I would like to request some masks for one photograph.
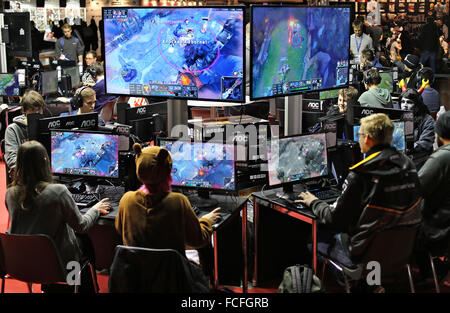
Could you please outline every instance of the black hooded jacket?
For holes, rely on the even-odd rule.
[[[367,153],[368,157],[350,168],[350,172],[343,186],[343,192],[332,206],[321,200],[312,201],[311,208],[321,223],[329,225],[336,231],[346,233],[350,236],[349,250],[352,261],[358,263],[369,245],[376,232],[398,226],[418,225],[421,221],[420,203],[421,205],[420,188],[417,172],[413,163],[407,156],[388,145],[377,145]]]

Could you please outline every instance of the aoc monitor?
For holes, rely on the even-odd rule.
[[[238,102],[245,103],[244,18],[244,7],[219,7],[205,6],[203,7],[153,7],[103,8],[103,13],[105,44],[104,48],[105,60],[105,80],[107,93],[140,97],[145,96],[182,99]]]
[[[41,72],[41,78],[40,76],[41,82],[41,94],[43,95],[47,95],[54,94],[58,92],[58,73],[55,69],[51,71],[47,71]]]
[[[325,177],[329,175],[329,171],[327,151],[326,133],[301,135],[285,137],[269,141],[267,149],[269,186],[282,186],[287,189],[294,184],[320,177]]]
[[[80,75],[79,73],[79,69],[76,65],[75,67],[70,67],[64,68],[62,69],[63,73],[64,74],[69,75],[71,78],[71,85],[72,89],[76,89],[76,88],[80,87],[81,83]]]
[[[19,96],[20,94],[20,90],[19,86],[18,75],[14,74],[9,74],[5,73],[7,74],[0,74],[0,96]]]
[[[405,122],[397,121],[399,122],[394,122],[394,127],[393,136],[391,144],[394,147],[398,150],[402,152],[406,152],[405,128]],[[359,133],[360,125],[355,125],[353,128],[354,137],[354,141],[358,142],[359,140]]]
[[[115,135],[110,133],[92,132],[55,130],[51,132],[51,163],[52,173],[58,175],[66,175],[88,177],[95,177],[115,179],[119,179],[119,135]]]
[[[251,7],[251,28],[250,32],[251,62],[251,67],[250,99],[255,99],[285,96],[314,91],[318,91],[349,86],[348,77],[351,9],[347,6],[337,7],[313,7],[286,5],[280,6],[264,6],[256,5]]]

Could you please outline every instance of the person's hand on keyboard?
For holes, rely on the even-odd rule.
[[[308,191],[304,192],[301,192],[299,195],[300,200],[295,200],[295,203],[300,203],[307,206],[307,207],[311,207],[310,206],[313,201],[318,199],[318,198]]]
[[[105,202],[109,200],[109,198],[104,198],[93,206],[93,208],[97,209],[101,214],[108,214],[111,209],[111,204],[107,202]]]
[[[222,209],[219,207],[201,217],[208,219],[211,223],[211,224],[215,224],[221,220],[222,218],[221,214],[217,212]]]

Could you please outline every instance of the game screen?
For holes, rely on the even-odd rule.
[[[42,94],[45,95],[56,93],[58,90],[58,75],[57,71],[47,71],[41,73],[41,80]]]
[[[105,43],[105,76],[107,93],[141,96],[154,96],[239,102],[245,102],[243,27],[244,8],[222,7],[211,8],[205,7],[191,8],[103,8]]]
[[[160,140],[160,146],[168,149],[171,154],[173,161],[172,172],[173,186],[179,186],[226,190],[235,190],[235,183],[234,145],[230,144],[191,142]]]
[[[118,135],[96,133],[69,132],[51,131],[51,161],[52,173],[57,174],[67,174],[74,175],[93,176],[109,178],[118,178],[119,158]]]
[[[348,85],[348,69],[350,30],[350,8],[328,7],[252,7],[252,29],[251,33],[252,67],[251,99],[295,94],[312,90],[328,89]]]
[[[80,86],[81,82],[80,80],[80,76],[78,67],[69,67],[63,69],[63,74],[65,74],[70,75],[71,79],[72,88],[76,88]]]
[[[380,72],[381,79],[382,79],[380,84],[377,86],[380,88],[388,89],[391,94],[393,91],[394,85],[393,79],[392,72]]]
[[[268,145],[268,162],[269,184],[270,186],[329,175],[328,174],[327,149],[326,140],[326,133],[302,136],[290,137],[271,141]]]
[[[406,151],[405,132],[405,123],[403,122],[394,122],[394,126],[393,137],[391,144],[394,147],[399,151],[404,152]],[[359,125],[353,127],[354,135],[354,141],[358,142],[359,140],[359,136],[358,132],[360,127]]]
[[[14,74],[0,74],[0,96],[19,96],[19,87],[18,76]]]
[[[319,99],[322,100],[329,99],[333,99],[338,98],[340,89],[335,89],[331,90],[321,91],[319,94]]]

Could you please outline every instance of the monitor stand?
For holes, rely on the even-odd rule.
[[[218,200],[211,198],[210,199],[210,195],[209,191],[198,191],[198,196],[191,196],[190,195],[189,200],[193,208],[194,207],[207,209],[210,208],[215,208],[218,204]]]
[[[288,184],[290,185],[285,185],[283,186],[283,190],[279,192],[277,192],[276,196],[280,198],[281,198],[294,201],[294,200],[298,200],[298,194],[306,190],[305,186],[301,184],[297,184],[295,190],[294,189],[294,185],[292,184]]]

